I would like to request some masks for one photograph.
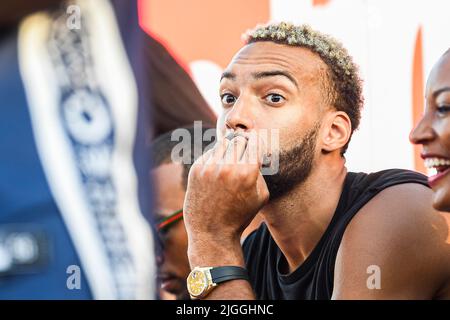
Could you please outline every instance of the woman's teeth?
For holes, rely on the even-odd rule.
[[[443,171],[443,170],[447,169],[448,166],[450,166],[450,160],[442,158],[426,158],[424,162],[425,166],[429,169],[435,169],[439,171]]]

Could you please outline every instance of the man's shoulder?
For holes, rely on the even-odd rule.
[[[419,173],[407,170],[392,169],[364,175],[359,179],[369,180],[359,184],[367,185],[365,191],[369,194],[365,202],[354,215],[346,227],[342,241],[344,245],[354,239],[359,242],[367,240],[373,244],[387,245],[400,242],[406,244],[420,240],[425,243],[429,233],[425,231],[425,226],[433,226],[438,215],[431,205],[432,191],[426,182],[426,177]],[[390,235],[394,238],[389,239]]]
[[[338,253],[336,269],[342,268],[339,262],[351,262],[355,268],[360,268],[362,272],[371,265],[379,266],[385,277],[391,283],[391,287],[386,285],[386,292],[399,294],[405,298],[406,292],[395,291],[402,285],[422,288],[424,296],[413,296],[421,298],[432,297],[449,273],[446,269],[450,266],[450,258],[448,248],[450,221],[443,218],[442,214],[434,210],[431,205],[432,191],[423,183],[415,183],[414,178],[423,179],[419,174],[412,172],[398,172],[393,175],[404,175],[414,180],[401,183],[397,183],[387,186],[362,207],[346,228]],[[415,280],[408,284],[408,277]]]
[[[419,185],[421,189],[425,188],[429,188],[427,181],[427,177],[420,173],[403,169],[390,169],[371,173],[355,172],[349,172],[345,181],[339,205],[337,210],[340,218],[344,223],[345,228],[347,228],[347,223],[351,220],[355,219],[355,215],[358,216],[361,209],[365,207],[370,203],[381,193],[386,193],[390,194],[392,187],[400,185],[408,185],[410,184]],[[381,201],[382,205],[385,202]]]
[[[352,186],[356,186],[360,189],[366,188],[372,190],[382,190],[394,185],[408,183],[417,183],[428,187],[427,181],[427,177],[421,173],[409,170],[403,169],[389,169],[370,173],[366,173],[360,172],[359,173],[351,172],[350,171],[349,176],[352,180]]]
[[[433,221],[435,212],[431,204],[432,190],[427,186],[412,180],[408,180],[402,182],[386,179],[381,183],[385,186],[377,194],[364,205],[350,223],[347,229],[358,228],[370,223],[373,227],[394,228],[408,228],[421,226],[422,223]]]

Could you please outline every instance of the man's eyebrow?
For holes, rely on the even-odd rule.
[[[444,87],[442,88],[441,88],[433,92],[433,97],[435,98],[442,93],[448,91],[450,91],[450,87]]]
[[[294,77],[289,73],[285,71],[279,70],[274,70],[272,71],[265,71],[252,74],[255,79],[261,79],[267,77],[279,76],[283,76],[287,78],[298,88],[298,84]]]
[[[220,80],[221,81],[223,81],[221,80],[225,78],[228,79],[233,80],[237,77],[236,76],[234,73],[230,72],[224,72],[221,77]]]

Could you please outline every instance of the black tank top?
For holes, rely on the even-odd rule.
[[[342,237],[351,219],[358,213],[360,209],[382,190],[394,185],[409,183],[418,183],[428,187],[426,176],[418,173],[405,170],[393,169],[370,174],[360,173],[348,173],[345,180],[343,190],[335,213],[328,227],[316,246],[308,257],[296,270],[289,274],[282,274],[280,265],[286,265],[286,261],[282,253],[271,236],[266,225],[262,224],[258,229],[248,236],[243,245],[243,249],[247,267],[250,275],[250,280],[257,299],[273,299],[277,300],[286,299],[298,299],[317,300],[332,299],[335,261]]]

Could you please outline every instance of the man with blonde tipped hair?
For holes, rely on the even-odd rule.
[[[347,172],[344,155],[353,132],[358,127],[363,103],[361,81],[352,58],[339,42],[309,27],[281,23],[259,27],[249,33],[246,44],[234,57],[222,75],[220,89],[223,111],[218,120],[218,141],[214,148],[203,155],[191,168],[184,208],[184,215],[189,241],[188,254],[192,270],[186,282],[192,298],[233,299],[433,299],[450,298],[450,257],[447,240],[449,225],[430,206],[431,192],[423,175],[411,171],[394,169],[369,174]],[[264,217],[265,223],[248,237],[241,247],[239,240],[242,231],[259,210]],[[261,129],[279,132],[279,147],[266,154],[260,146],[269,144],[256,133]],[[273,175],[262,175],[262,159],[278,154],[278,170]]]

